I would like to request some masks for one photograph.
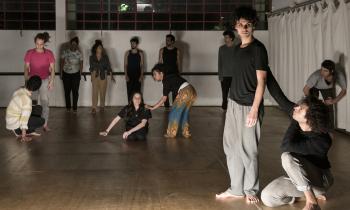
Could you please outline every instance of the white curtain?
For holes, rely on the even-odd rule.
[[[319,68],[323,60],[330,59],[334,61],[337,65],[337,70],[344,71],[348,82],[350,81],[350,3],[346,3],[346,0],[338,0],[336,5],[332,0],[322,1],[275,16],[269,17],[268,21],[269,27],[269,41],[270,45],[269,56],[271,69],[286,95],[293,101],[298,101],[303,95],[303,88],[309,75]],[[337,127],[350,131],[350,92],[348,86],[347,95],[337,105]]]

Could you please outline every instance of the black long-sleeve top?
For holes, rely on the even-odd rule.
[[[327,133],[320,133],[312,131],[302,131],[297,121],[293,119],[285,134],[281,146],[282,152],[290,152],[295,155],[303,157],[312,163],[319,168],[326,169],[330,168],[330,163],[327,154],[330,148],[332,143],[330,135]],[[293,109],[296,104],[288,100],[288,99],[284,94],[270,70],[268,70],[267,83],[267,87],[269,91],[272,96],[283,110],[288,113],[290,117],[292,117]]]

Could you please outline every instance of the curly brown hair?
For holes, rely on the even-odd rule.
[[[306,112],[305,117],[309,126],[311,127],[312,131],[320,133],[325,133],[329,131],[330,127],[330,121],[329,108],[320,100],[314,96],[307,96],[300,101],[300,104],[305,104],[308,108]]]

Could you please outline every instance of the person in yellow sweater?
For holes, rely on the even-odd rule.
[[[45,122],[44,118],[37,116],[31,115],[32,111],[32,101],[31,96],[33,91],[35,91],[39,89],[42,83],[42,81],[39,76],[32,76],[26,83],[25,87],[22,87],[15,91],[9,104],[6,110],[6,128],[13,131],[15,135],[23,141],[29,141],[33,138],[29,137],[32,135],[39,135],[41,134],[35,133],[35,129],[43,126]]]

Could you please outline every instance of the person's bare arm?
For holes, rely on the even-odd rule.
[[[123,134],[123,139],[127,139],[128,136],[134,132],[141,129],[142,128],[146,126],[147,120],[148,119],[142,119],[141,123],[140,123],[136,126],[128,131],[125,131]]]
[[[257,79],[257,86],[254,98],[253,104],[249,113],[246,120],[246,125],[247,127],[251,127],[255,126],[257,121],[259,108],[261,101],[262,101],[266,85],[267,73],[267,72],[262,70],[258,70],[256,71]]]
[[[141,72],[139,80],[139,82],[142,82],[144,77],[144,55],[142,51],[140,53],[141,60],[140,61],[140,68]]]
[[[167,96],[162,96],[162,98],[154,105],[149,109],[154,110],[158,108],[163,104],[164,104],[165,100],[166,102]]]
[[[307,96],[309,95],[310,91],[310,86],[309,88],[306,84],[303,89],[304,95]]]
[[[178,71],[181,72],[182,72],[181,64],[180,57],[181,59],[180,51],[181,50],[177,49],[177,61]]]
[[[346,94],[347,90],[346,89],[342,89],[339,93],[334,99],[330,98],[325,100],[324,101],[325,104],[330,105],[338,103]]]
[[[25,63],[24,68],[24,74],[25,82],[28,81],[29,77],[30,68],[30,64],[29,63]]]
[[[163,63],[163,49],[162,47],[159,51],[159,63]]]
[[[107,136],[110,131],[118,122],[121,118],[118,114],[117,118],[116,116],[109,125],[107,129],[106,130],[99,133],[99,134],[103,136]]]
[[[49,72],[50,70],[50,77],[48,87],[49,90],[52,90],[54,86],[55,72],[55,65],[54,63],[50,63]]]
[[[127,73],[128,62],[128,58],[129,52],[128,50],[126,53],[125,51],[124,60],[124,67],[125,79],[128,83],[129,79]]]

